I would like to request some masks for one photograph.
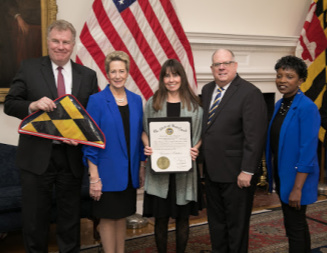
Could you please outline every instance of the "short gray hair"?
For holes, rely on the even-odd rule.
[[[73,41],[75,41],[76,35],[76,31],[73,25],[69,22],[65,20],[56,20],[48,26],[47,33],[47,38],[49,38],[49,35],[52,30],[55,29],[60,30],[58,31],[63,31],[70,30],[73,36]]]
[[[235,60],[235,56],[233,52],[234,51],[232,51],[228,49],[222,48],[218,48],[220,49],[215,50],[213,54],[212,55],[212,60],[213,62],[213,58],[215,54],[219,51],[228,51],[231,55],[233,59],[234,60]]]

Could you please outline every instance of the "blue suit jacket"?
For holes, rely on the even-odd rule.
[[[278,153],[278,173],[280,180],[280,195],[282,202],[287,204],[289,200],[289,196],[292,190],[297,172],[309,173],[302,189],[301,205],[311,204],[317,200],[317,194],[319,174],[319,169],[317,153],[318,138],[318,134],[320,126],[320,116],[317,106],[307,97],[300,91],[296,95],[286,116],[280,130]],[[279,100],[276,104],[273,116],[269,126],[266,151],[266,157],[270,190],[272,190],[272,183],[273,179],[272,172],[272,158],[270,144],[270,134],[272,122],[279,110],[282,100]]]
[[[84,162],[88,159],[93,163],[98,166],[99,175],[102,181],[103,187],[102,191],[122,191],[127,188],[129,175],[129,161],[123,123],[119,109],[111,92],[108,85],[104,90],[90,97],[87,107],[88,112],[103,132],[106,138],[106,145],[105,149],[88,146],[83,146],[84,158]],[[129,111],[130,135],[130,160],[132,181],[134,188],[139,188],[139,171],[140,161],[143,156],[143,149],[141,140],[141,136],[143,129],[142,124],[143,112],[142,101],[141,97],[125,89],[128,101]]]

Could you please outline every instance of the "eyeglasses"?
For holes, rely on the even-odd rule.
[[[227,62],[218,63],[214,63],[213,62],[212,67],[219,68],[220,66],[224,67],[228,67],[229,66],[236,61],[229,61]]]

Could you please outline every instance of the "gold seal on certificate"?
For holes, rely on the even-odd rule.
[[[171,128],[169,126],[166,130],[166,134],[168,135],[172,135],[174,132],[175,131]]]
[[[168,158],[166,157],[160,157],[157,161],[157,165],[160,169],[164,170],[168,168],[169,168],[170,164],[170,162]]]
[[[151,167],[154,172],[163,173],[172,173],[187,172],[192,169],[192,162],[190,149],[191,147],[191,118],[170,118],[167,117],[163,118],[149,118],[149,127],[148,131],[150,144],[153,150],[150,160]]]

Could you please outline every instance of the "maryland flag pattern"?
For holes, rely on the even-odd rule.
[[[327,48],[327,18],[326,14],[327,6],[327,0],[313,0],[311,4],[296,48],[296,55],[304,60],[308,67],[308,77],[305,83],[301,84],[301,89],[305,94],[307,96],[312,99],[319,108],[321,107],[324,93],[326,89],[327,72],[326,71],[327,62],[326,58],[327,56],[326,52]],[[323,142],[325,134],[325,129],[321,128],[319,135],[319,139]]]
[[[104,135],[97,125],[73,95],[65,95],[53,101],[55,102],[57,108],[51,112],[38,111],[25,118],[20,124],[18,132],[22,134],[28,134],[50,139],[61,140],[72,140],[82,144],[105,148],[105,139]]]

